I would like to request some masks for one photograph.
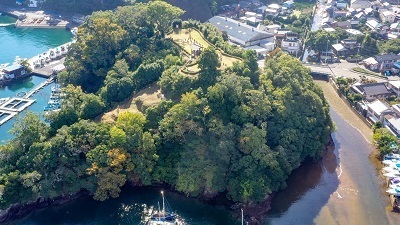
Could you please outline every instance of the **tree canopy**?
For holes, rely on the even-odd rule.
[[[285,187],[285,182],[292,170],[296,168],[307,158],[319,158],[322,154],[332,128],[328,106],[319,87],[313,83],[309,69],[303,67],[300,61],[280,51],[267,60],[265,71],[259,71],[254,52],[228,47],[221,34],[209,25],[200,25],[194,22],[191,26],[201,26],[203,34],[213,38],[222,49],[227,49],[242,57],[240,61],[225,70],[220,69],[219,52],[213,48],[206,48],[198,59],[198,65],[201,71],[195,76],[180,73],[180,67],[185,61],[176,45],[163,36],[182,11],[167,4],[151,2],[118,8],[114,11],[96,12],[83,24],[66,60],[67,71],[59,75],[63,88],[63,102],[61,110],[47,116],[47,123],[43,122],[38,115],[30,114],[16,123],[12,131],[15,136],[14,140],[0,147],[0,207],[4,208],[16,202],[25,202],[42,197],[51,197],[88,190],[97,201],[119,196],[122,186],[128,183],[136,185],[166,184],[189,196],[215,196],[224,192],[230,200],[245,203],[262,200],[268,195]],[[95,118],[107,109],[111,109],[154,82],[158,82],[163,92],[169,93],[172,98],[138,112],[118,111],[114,123],[93,122]],[[156,13],[161,9],[162,21],[157,18],[149,18],[150,13]]]

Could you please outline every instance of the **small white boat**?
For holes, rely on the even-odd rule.
[[[400,174],[399,173],[389,172],[387,173],[383,173],[383,176],[391,178],[399,177]]]
[[[71,33],[75,36],[76,36],[78,31],[78,27],[74,27],[72,28],[71,29]]]
[[[391,160],[387,159],[389,160],[384,160],[381,162],[385,165],[392,165],[398,163],[400,163],[399,161],[395,160]]]
[[[399,173],[399,169],[396,167],[389,166],[387,167],[382,168],[382,171],[388,173],[390,172]]]
[[[390,153],[392,154],[388,154],[384,156],[384,159],[387,160],[400,160],[400,154]]]
[[[386,192],[392,195],[399,196],[400,196],[400,189],[396,188],[389,188]]]

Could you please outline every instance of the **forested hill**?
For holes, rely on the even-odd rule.
[[[165,0],[172,5],[179,7],[184,10],[187,11],[183,14],[182,19],[189,19],[189,18],[201,21],[202,22],[206,21],[212,17],[213,16],[212,11],[210,6],[212,1],[208,0]]]
[[[307,158],[320,158],[327,143],[332,127],[328,105],[321,90],[313,81],[308,68],[303,67],[300,61],[283,52],[271,53],[266,61],[266,70],[258,68],[256,51],[247,51],[228,44],[221,33],[212,24],[178,20],[184,11],[161,0],[121,7],[113,11],[94,12],[78,30],[76,41],[71,47],[65,62],[67,70],[57,76],[63,87],[63,99],[60,111],[49,113],[46,124],[36,115],[30,113],[22,120],[17,121],[11,131],[16,138],[4,145],[0,145],[0,207],[5,208],[16,202],[22,203],[43,198],[75,193],[81,190],[87,190],[98,200],[118,197],[122,186],[128,183],[140,185],[165,184],[189,196],[215,196],[222,193],[232,201],[246,203],[263,200],[266,196],[285,187],[288,176]],[[184,35],[191,32],[196,28],[212,45],[204,49],[194,63],[167,35]],[[145,107],[140,101],[134,101],[140,111],[119,112],[117,105],[129,99],[135,94],[157,83],[165,97],[160,97],[158,104]],[[93,122],[97,116],[114,108],[118,113],[111,123]],[[221,51],[238,56],[228,67]],[[182,71],[190,65],[199,69],[195,74],[187,74]],[[172,33],[172,28],[183,28]]]

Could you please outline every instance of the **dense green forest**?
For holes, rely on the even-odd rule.
[[[172,29],[171,22],[181,23],[177,20],[183,11],[164,2],[148,2],[119,8],[113,11],[94,12],[78,31],[76,43],[72,45],[65,62],[67,70],[58,76],[63,87],[64,99],[61,110],[47,116],[48,123],[43,122],[38,115],[29,113],[17,122],[11,132],[15,135],[15,139],[0,147],[0,205],[3,209],[13,203],[34,200],[40,197],[52,197],[87,190],[98,200],[104,200],[110,197],[118,197],[122,186],[128,183],[138,185],[166,184],[189,196],[214,196],[219,193],[227,193],[227,199],[239,202],[261,201],[267,195],[285,187],[285,182],[292,170],[296,168],[307,158],[317,159],[322,155],[332,128],[328,105],[320,88],[314,84],[309,69],[302,66],[300,61],[282,52],[272,53],[266,61],[266,70],[258,69],[255,51],[241,51],[241,61],[224,70],[218,69],[220,65],[218,54],[212,46],[204,50],[198,60],[199,74],[189,78],[180,73],[179,69],[185,59],[176,44],[164,36]],[[142,113],[125,112],[119,113],[115,123],[109,124],[92,121],[98,116],[154,82],[158,82],[166,96],[171,96],[155,106],[144,109]],[[216,32],[214,27],[207,25],[201,27],[203,34],[224,46],[222,34]]]

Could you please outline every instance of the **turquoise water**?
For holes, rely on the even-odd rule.
[[[29,58],[41,53],[45,52],[49,49],[71,41],[72,35],[67,29],[26,29],[14,28],[12,25],[7,27],[0,27],[0,64],[13,62],[16,56],[20,56],[22,58]],[[0,89],[0,98],[9,97],[13,97],[18,93],[22,91],[27,92],[44,81],[44,78],[34,77],[30,77],[16,82],[6,87]],[[46,86],[31,98],[37,101],[25,111],[32,111],[38,113],[43,113],[43,108],[46,104],[50,95],[50,86]],[[0,144],[1,144],[13,137],[8,131],[12,128],[15,118],[0,126]],[[15,22],[14,18],[6,16],[0,16],[0,24],[11,23]],[[17,115],[20,117],[24,115],[24,113]]]
[[[58,46],[71,41],[72,35],[68,30],[64,29],[41,29],[19,28],[14,28],[14,26],[9,26],[5,27],[0,27],[0,64],[7,63],[12,63],[17,55],[23,58],[29,58],[39,54],[45,52],[51,48]],[[15,19],[7,16],[0,16],[0,24],[6,23],[15,22]]]

